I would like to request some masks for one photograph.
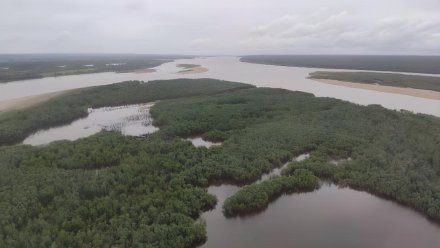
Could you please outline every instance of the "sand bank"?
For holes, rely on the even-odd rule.
[[[50,99],[58,96],[61,95],[67,91],[57,91],[57,92],[42,94],[38,95],[12,99],[3,101],[0,101],[0,112],[3,112],[13,110],[21,109],[29,107],[46,101]]]
[[[184,75],[186,74],[190,74],[203,73],[208,71],[208,69],[204,67],[200,66],[196,66],[189,69],[185,70],[183,70],[176,73],[178,74]]]
[[[323,83],[341,86],[353,88],[357,88],[362,89],[371,90],[389,93],[399,94],[406,95],[423,98],[438,100],[440,100],[440,92],[435,91],[418,89],[387,86],[375,84],[355,83],[336,80],[326,79],[319,79],[309,78],[312,80],[317,81]]]

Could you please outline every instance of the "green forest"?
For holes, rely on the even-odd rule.
[[[70,91],[66,94],[50,100],[42,104],[25,109],[0,113],[0,145],[8,144],[12,144],[20,142],[32,133],[39,129],[67,123],[74,120],[87,115],[88,113],[87,109],[109,106],[114,106],[150,102],[159,100],[204,94],[211,94],[241,88],[247,88],[253,86],[237,83],[223,82],[218,80],[204,79],[195,80],[177,79],[176,80],[160,81],[153,81],[146,83],[138,81],[131,81],[102,86],[92,87]]]
[[[189,56],[169,55],[155,55],[115,54],[111,55],[101,54],[90,55],[68,54],[37,54],[24,56],[17,54],[2,54],[0,57],[0,83],[15,81],[19,80],[34,79],[46,77],[52,77],[81,74],[104,72],[129,72],[134,70],[155,67],[178,58],[190,58]]]
[[[244,187],[231,197],[227,198],[223,205],[223,211],[226,216],[231,217],[238,215],[243,215],[264,210],[272,200],[284,193],[304,192],[311,191],[319,187],[319,178],[314,175],[313,173],[306,169],[299,169],[294,171],[293,175],[277,177],[260,183],[255,183]]]
[[[378,105],[362,106],[331,98],[315,97],[311,94],[278,89],[256,88],[249,85],[207,79],[158,81],[145,84],[134,82],[88,88],[25,110],[0,114],[1,139],[9,138],[0,149],[0,247],[194,247],[206,240],[206,226],[197,219],[202,212],[215,207],[216,197],[207,193],[206,187],[214,183],[224,181],[247,185],[226,201],[223,207],[226,214],[233,215],[263,210],[270,201],[281,194],[312,190],[319,186],[319,179],[329,180],[341,185],[364,190],[409,206],[435,221],[440,222],[440,119],[432,116],[401,111],[388,110]],[[22,132],[30,133],[42,128],[67,122],[85,115],[86,108],[161,100],[150,110],[155,123],[161,130],[146,137],[130,137],[112,132],[102,132],[92,136],[74,141],[57,141],[45,146],[9,145],[26,137]],[[300,162],[292,162],[281,176],[258,184],[250,184],[266,173],[304,152],[311,153],[309,158]],[[224,141],[221,146],[197,148],[183,138],[199,135],[211,141]],[[330,160],[352,158],[336,166]]]
[[[392,73],[361,72],[338,72],[318,71],[310,73],[310,78],[321,79],[329,79],[342,81],[381,85],[388,86],[420,89],[436,91],[440,92],[440,77],[425,76],[413,75],[408,75]]]

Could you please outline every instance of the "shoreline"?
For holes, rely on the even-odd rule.
[[[440,92],[435,91],[418,89],[410,88],[397,87],[391,86],[387,86],[376,84],[370,84],[350,82],[329,79],[325,79],[307,78],[317,82],[345,87],[361,89],[377,91],[387,93],[406,95],[416,97],[436,100],[440,100]]]
[[[31,96],[24,97],[20,98],[16,98],[8,100],[0,101],[0,114],[6,112],[13,110],[17,110],[27,108],[44,102],[61,95],[65,93],[70,90],[62,90],[64,91],[59,91]]]

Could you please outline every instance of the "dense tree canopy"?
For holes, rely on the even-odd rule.
[[[18,143],[37,130],[43,128],[66,123],[76,119],[88,115],[87,109],[108,106],[114,106],[139,103],[144,103],[159,100],[204,94],[212,94],[236,89],[254,87],[246,84],[226,82],[217,80],[207,79],[190,80],[184,79],[175,79],[177,80],[157,81],[153,81],[146,83],[138,81],[131,81],[108,85],[75,90],[36,106],[21,110],[17,110],[4,113],[0,113],[0,145]]]
[[[227,180],[239,183],[251,183],[265,173],[289,160],[292,156],[305,152],[310,152],[310,158],[300,162],[293,162],[281,177],[246,187],[225,204],[225,209],[238,205],[241,212],[265,207],[270,199],[287,191],[301,189],[302,182],[314,189],[317,177],[373,192],[411,206],[432,219],[440,220],[440,119],[432,116],[387,110],[379,106],[360,106],[332,98],[317,98],[310,94],[276,89],[254,88],[244,85],[225,82],[200,80],[156,81],[147,87],[134,81],[122,85],[102,86],[90,89],[81,103],[87,106],[100,106],[126,104],[132,101],[163,99],[152,108],[151,113],[160,131],[147,137],[128,137],[112,132],[103,132],[77,141],[60,141],[37,147],[22,145],[0,147],[0,247],[106,247],[117,246],[140,247],[192,247],[206,239],[205,226],[197,220],[201,212],[215,206],[215,198],[203,188],[217,181]],[[197,148],[182,138],[199,134],[208,139],[224,141],[222,145],[210,148]],[[32,126],[32,131],[56,122],[42,122],[43,118],[33,116],[33,112],[23,110],[20,114],[24,121],[35,117],[37,124]],[[78,95],[61,98],[47,103],[46,108],[68,107],[72,97],[79,99]],[[0,115],[0,127],[5,123],[20,123],[20,119],[10,122]],[[336,165],[330,160],[352,158]],[[132,92],[122,86],[137,87]]]
[[[294,172],[292,176],[281,176],[259,183],[255,183],[249,186],[245,186],[232,196],[225,200],[223,206],[224,215],[229,216],[242,215],[263,210],[267,207],[270,201],[283,193],[288,193],[310,191],[319,187],[319,179],[306,169],[299,169]]]

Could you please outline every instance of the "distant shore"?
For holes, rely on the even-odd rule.
[[[63,90],[65,91],[60,91],[49,93],[31,96],[13,99],[2,101],[0,101],[0,113],[12,110],[17,110],[26,108],[46,101],[53,98],[61,95],[68,91],[69,90]]]
[[[130,71],[129,72],[138,74],[145,73],[151,73],[156,72],[156,69],[148,68],[141,68],[143,69],[138,69]]]
[[[388,86],[373,84],[357,83],[341,81],[337,80],[325,79],[319,79],[309,78],[312,80],[323,83],[334,85],[342,86],[352,88],[356,88],[376,91],[390,93],[399,94],[429,99],[440,100],[440,92],[435,91],[418,89]]]

